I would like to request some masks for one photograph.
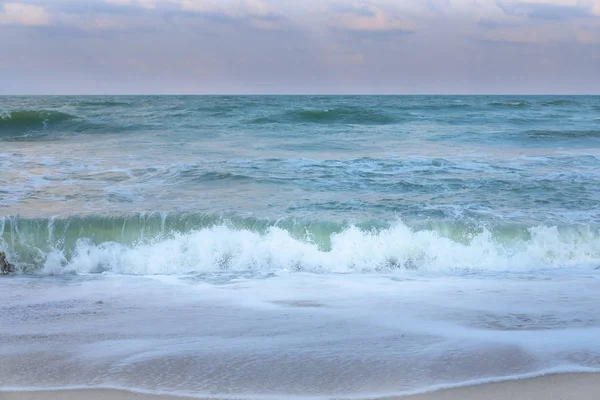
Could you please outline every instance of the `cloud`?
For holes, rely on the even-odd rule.
[[[536,20],[561,21],[570,19],[587,18],[598,16],[600,9],[600,0],[537,0],[526,0],[522,1],[506,0],[495,0],[498,7],[508,15],[519,16],[525,16],[530,19]]]
[[[213,18],[221,16],[230,21],[247,23],[251,27],[261,30],[278,30],[284,28],[283,23],[287,20],[283,16],[275,11],[264,0],[243,0],[233,3],[228,3],[227,1],[203,0],[171,0],[169,1],[181,3],[181,9],[185,11],[191,11],[206,15],[212,15]]]
[[[21,3],[6,3],[2,6],[2,10],[0,13],[0,24],[12,25],[35,26],[46,26],[51,25],[52,21],[50,14],[46,11],[44,7],[40,6]]]
[[[182,12],[201,15],[209,21],[223,23],[237,23],[244,22],[253,27],[262,30],[272,30],[282,28],[282,22],[286,19],[277,13],[263,0],[240,0],[236,1],[230,0],[105,0],[106,3],[118,6],[128,6],[137,5],[149,9],[170,8],[174,7],[178,9]]]
[[[375,14],[368,5],[363,4],[363,5],[352,6],[339,4],[336,4],[331,7],[332,11],[345,14],[349,14],[358,16],[363,17],[375,17]]]
[[[478,21],[478,26],[484,29],[490,29],[511,28],[516,28],[519,26],[513,23],[505,22],[504,22],[488,19],[482,19]]]
[[[341,31],[345,31],[351,34],[366,37],[384,37],[414,33],[414,25],[392,13],[376,5],[362,2],[354,6],[335,7],[333,10],[335,14],[330,20],[329,26],[334,30]]]
[[[0,0],[0,37],[12,35],[5,47],[6,56],[0,62],[0,77],[8,76],[27,90],[52,92],[51,87],[66,87],[88,92],[99,90],[124,92],[151,91],[184,92],[358,92],[480,91],[552,89],[534,82],[548,82],[596,92],[600,87],[597,71],[600,67],[600,0]],[[84,91],[76,83],[89,84]],[[43,73],[48,79],[34,80]]]
[[[155,0],[105,0],[108,4],[124,6],[122,5],[138,5],[142,7],[142,8],[151,9],[155,9],[157,1]]]
[[[136,20],[132,20],[124,16],[109,15],[101,13],[85,15],[65,13],[58,13],[55,18],[56,22],[54,29],[62,31],[73,36],[78,33],[85,33],[89,34],[102,32],[103,33],[112,32],[116,34],[142,32],[151,30],[151,26],[140,26]]]

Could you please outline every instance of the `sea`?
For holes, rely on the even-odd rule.
[[[218,399],[368,399],[561,372],[600,372],[600,96],[10,96],[0,97],[0,247],[17,272],[0,277],[0,391],[82,388],[118,388],[141,392]]]

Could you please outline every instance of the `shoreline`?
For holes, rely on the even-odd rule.
[[[369,398],[373,400],[510,400],[551,400],[555,399],[584,400],[593,399],[600,391],[600,373],[588,372],[575,372],[571,373],[551,373],[535,377],[509,379],[500,381],[437,389],[416,394],[399,395]],[[66,388],[64,389],[48,389],[0,390],[0,400],[153,400],[226,399],[246,399],[242,396],[236,397],[200,397],[147,393],[122,389]],[[278,396],[272,395],[264,398],[280,399],[285,398],[299,398],[303,396]],[[352,397],[334,397],[338,399],[352,399]],[[262,397],[248,396],[247,398],[257,399]],[[330,398],[324,395],[322,399]],[[305,398],[318,398],[308,396]],[[369,397],[361,397],[365,400]]]

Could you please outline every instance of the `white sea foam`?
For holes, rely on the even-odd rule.
[[[71,255],[58,248],[46,254],[42,272],[46,274],[111,272],[122,274],[146,275],[159,274],[185,274],[198,272],[231,271],[299,271],[340,273],[403,270],[415,270],[445,272],[482,271],[524,271],[549,268],[594,267],[600,264],[600,233],[592,230],[567,230],[542,226],[529,228],[529,239],[516,238],[498,239],[490,230],[485,230],[466,241],[455,241],[434,230],[415,230],[398,221],[390,229],[366,231],[353,226],[330,236],[331,248],[320,247],[309,235],[303,239],[296,238],[286,230],[276,227],[268,228],[265,233],[243,229],[234,229],[223,225],[201,229],[187,233],[175,233],[130,245],[114,242],[95,244],[86,239],[79,239]]]
[[[243,400],[249,399],[254,400],[328,400],[331,396],[323,395],[266,395],[262,394],[242,395],[222,395],[211,393],[197,393],[180,390],[151,390],[114,385],[82,385],[78,386],[38,387],[0,387],[0,392],[33,393],[92,390],[119,391],[154,396],[175,396],[183,398],[196,399]],[[343,398],[349,400],[362,400],[385,399],[403,396],[411,396],[437,392],[445,390],[479,386],[488,384],[535,379],[550,375],[575,374],[595,374],[600,373],[600,368],[591,368],[568,366],[564,367],[556,367],[525,374],[494,377],[464,381],[455,383],[439,384],[420,389],[381,393],[375,392],[370,394],[354,395],[345,394]]]
[[[596,293],[599,287],[598,274],[554,276],[540,272],[540,280],[428,278],[424,279],[394,279],[381,275],[357,275],[278,274],[267,279],[242,279],[220,286],[188,279],[176,280],[126,276],[114,276],[43,279],[28,277],[0,280],[0,304],[10,305],[11,313],[0,313],[3,344],[0,348],[0,366],[5,366],[0,389],[38,390],[43,387],[71,389],[89,387],[120,388],[150,393],[168,393],[206,398],[376,398],[562,372],[598,372],[600,349]]]

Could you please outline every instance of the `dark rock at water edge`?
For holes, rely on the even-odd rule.
[[[0,252],[0,274],[3,275],[7,275],[15,272],[15,268],[13,264],[9,263],[6,259],[6,255],[4,252]]]

